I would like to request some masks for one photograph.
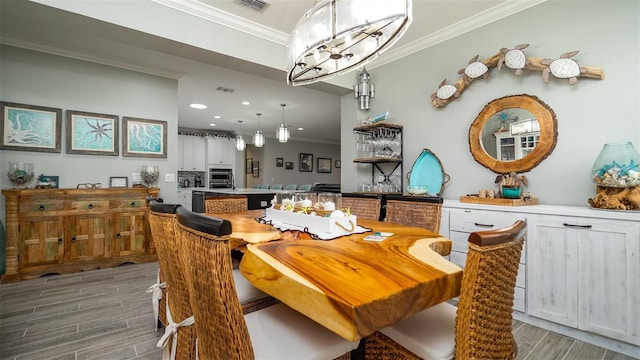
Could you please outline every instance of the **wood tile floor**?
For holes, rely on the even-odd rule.
[[[163,333],[162,329],[155,331],[150,296],[145,289],[156,281],[157,263],[126,265],[115,268],[90,271],[67,275],[59,275],[7,284],[0,284],[0,359],[22,360],[103,359],[123,360],[130,359],[162,359],[162,353],[155,345]],[[514,321],[514,334],[520,350],[518,360],[628,360],[632,358],[532,326],[518,321]]]

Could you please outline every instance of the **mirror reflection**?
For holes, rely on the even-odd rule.
[[[535,147],[539,140],[540,134],[540,126],[533,114],[525,109],[519,108],[507,108],[496,113],[491,116],[483,127],[481,140],[484,150],[492,157],[500,161],[512,161],[521,159],[530,153]]]

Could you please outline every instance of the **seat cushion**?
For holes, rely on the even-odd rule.
[[[293,359],[297,360],[308,359],[317,359],[321,360],[332,359],[347,353],[358,347],[359,342],[350,342],[337,335],[303,315],[283,304],[281,303],[244,315],[248,327],[256,359]]]
[[[256,288],[241,274],[239,269],[233,269],[233,274],[236,290],[240,303],[245,303],[264,298],[268,296],[267,294]]]
[[[380,332],[389,337],[402,346],[419,357],[426,360],[448,360],[453,359],[455,352],[455,321],[457,308],[447,303],[442,303],[427,309],[408,318],[398,322],[391,326],[381,329]]]

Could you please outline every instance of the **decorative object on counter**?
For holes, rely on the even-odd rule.
[[[446,173],[445,173],[440,159],[430,150],[425,148],[418,157],[414,163],[411,170],[406,175],[409,182],[409,186],[424,186],[428,189],[427,196],[441,196],[444,190],[444,185],[450,180],[450,176]]]
[[[412,21],[412,0],[324,0],[318,2],[301,17],[291,34],[288,45],[287,83],[295,86],[309,84],[351,71],[370,62],[396,42],[405,32]]]
[[[482,198],[475,194],[469,194],[471,195],[461,196],[460,198],[460,202],[465,203],[472,203],[488,205],[514,206],[539,205],[539,199],[532,196],[527,196],[520,198],[516,199],[496,198]]]
[[[38,178],[39,182],[36,188],[59,188],[59,176],[52,176],[41,174]]]
[[[257,113],[258,119],[258,130],[257,130],[255,135],[254,136],[254,146],[257,147],[263,147],[265,143],[265,140],[264,135],[260,128],[260,125],[261,113]]]
[[[166,158],[167,158],[167,121],[140,119],[126,116],[122,118],[123,124],[122,123],[123,152],[122,156],[129,157]]]
[[[34,163],[14,162],[9,162],[9,169],[7,175],[12,184],[17,188],[27,188],[29,183],[33,180],[34,176]]]
[[[98,155],[119,156],[119,117],[116,115],[110,115],[78,111],[66,110],[66,152],[70,154]]]
[[[467,66],[460,71],[461,77],[458,81],[450,85],[446,84],[446,79],[439,86],[438,90],[431,95],[432,105],[438,108],[443,107],[460,96],[476,79],[488,77],[492,69],[497,67],[499,72],[504,64],[508,68],[515,70],[515,75],[520,75],[524,70],[542,72],[544,82],[547,83],[550,74],[559,79],[569,79],[569,84],[574,85],[579,77],[598,79],[605,79],[601,68],[580,65],[577,61],[571,58],[579,52],[574,50],[561,55],[559,59],[554,59],[526,57],[523,50],[529,46],[528,44],[519,44],[512,49],[502,48],[497,54],[478,62],[478,56],[474,57]]]
[[[240,136],[239,133],[236,137],[236,140],[235,147],[237,151],[244,151],[246,147],[246,144],[244,139],[241,134]],[[240,129],[241,126],[243,121],[242,120],[238,120],[239,125],[238,129]]]
[[[281,104],[282,110],[282,122],[276,133],[276,136],[279,142],[283,142],[284,143],[288,141],[290,137],[290,133],[288,127],[285,122],[284,117],[284,110],[286,106],[286,104]]]
[[[514,172],[510,172],[512,173],[499,175],[495,178],[495,182],[499,187],[501,197],[511,199],[517,199],[522,197],[522,187],[528,185],[528,178],[524,175],[519,175]]]
[[[640,210],[640,154],[636,151],[631,142],[620,142],[618,143],[609,143],[604,145],[593,166],[593,180],[597,186],[596,194],[594,198],[589,199],[588,202],[593,208],[599,208],[621,210]]]
[[[0,144],[0,149],[5,150],[61,153],[61,145],[62,109],[32,105],[6,102],[0,102],[0,112],[2,115],[2,126],[0,126],[0,137],[2,141]]]
[[[109,187],[112,188],[128,188],[128,177],[110,177]]]
[[[407,188],[407,192],[411,195],[426,195],[428,192],[428,186],[426,185],[408,185]]]
[[[204,185],[202,180],[202,176],[200,174],[196,174],[194,177],[194,187],[203,187]]]
[[[370,99],[375,98],[375,87],[373,84],[369,84],[370,76],[365,67],[363,69],[357,76],[358,83],[354,87],[354,97],[359,100],[359,110],[370,110]]]
[[[157,166],[151,166],[143,165],[140,174],[147,187],[151,187],[157,180],[159,176],[159,167]]]
[[[79,183],[81,184],[77,184],[76,188],[79,189],[96,189],[101,188],[101,183]]]

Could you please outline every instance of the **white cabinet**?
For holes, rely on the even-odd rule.
[[[178,189],[177,192],[177,203],[185,207],[190,210],[192,209],[192,190],[190,189]]]
[[[636,221],[623,221],[604,219],[538,215],[531,217],[528,223],[528,264],[529,270],[527,279],[529,315],[634,344],[640,345],[640,268],[640,224]]]
[[[178,135],[178,142],[181,153],[180,154],[178,168],[185,171],[206,171],[206,146],[205,139],[198,136],[182,135]]]
[[[502,228],[510,226],[518,220],[525,220],[524,214],[512,213],[507,213],[499,211],[491,211],[471,209],[443,209],[449,213],[449,237],[452,241],[452,250],[450,256],[450,261],[461,267],[464,267],[468,250],[468,237],[471,232],[482,231]],[[526,254],[526,240],[521,258],[514,293],[514,310],[525,312],[526,276],[525,278],[526,270],[525,264]]]
[[[512,136],[509,132],[499,132],[494,134],[496,138],[496,147],[497,159],[504,161],[509,161],[523,158],[531,152],[538,142],[540,137],[539,133],[532,133]]]
[[[233,167],[235,163],[235,150],[233,142],[230,139],[221,137],[213,137],[207,137],[207,161],[206,161],[209,166],[214,165],[223,165]]]

